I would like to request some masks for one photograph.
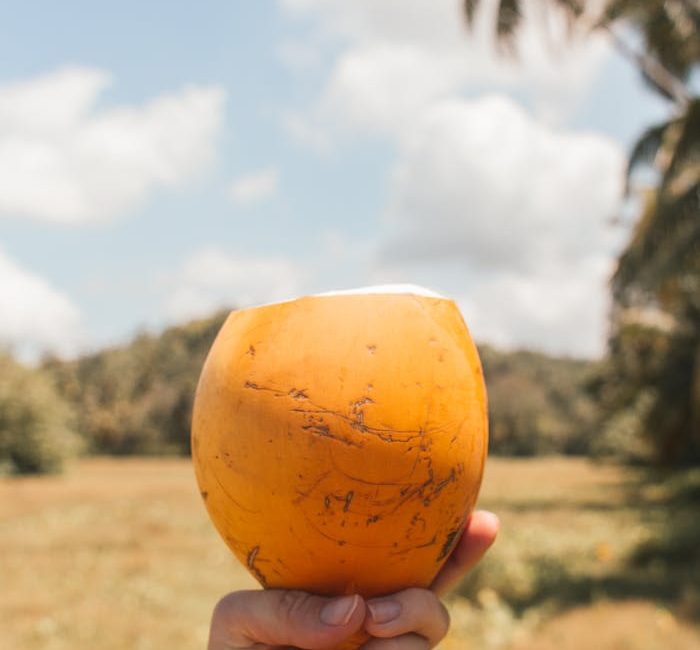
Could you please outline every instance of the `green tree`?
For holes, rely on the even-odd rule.
[[[648,129],[640,138],[630,154],[628,169],[628,196],[640,205],[628,245],[620,256],[611,284],[613,303],[607,372],[597,388],[608,416],[602,443],[633,445],[641,456],[647,451],[660,462],[700,462],[700,101],[691,88],[690,79],[700,60],[700,6],[695,0],[610,0],[600,3],[585,3],[580,0],[548,0],[549,10],[563,12],[572,27],[582,31],[605,30],[620,53],[633,62],[651,88],[669,101],[669,119]],[[525,0],[500,0],[495,14],[497,39],[512,51],[525,8]],[[478,0],[464,0],[464,13],[471,26],[482,3]],[[636,35],[641,45],[636,49],[620,36],[623,30]],[[639,170],[645,171],[646,183],[639,183]]]
[[[49,375],[41,371],[23,367],[6,354],[0,354],[0,468],[9,473],[44,473],[60,471],[66,461],[79,451],[79,440],[74,431],[74,414],[67,402],[60,397]]]
[[[596,413],[593,401],[587,393],[586,386],[594,366],[591,362],[562,358],[556,358],[532,351],[502,352],[488,346],[480,346],[479,350],[488,390],[489,410],[489,451],[497,455],[528,456],[547,454],[584,454],[588,452],[595,428]]]
[[[90,452],[119,455],[138,454],[189,454],[191,414],[196,385],[206,355],[228,312],[220,312],[210,318],[167,329],[158,335],[140,334],[128,345],[105,350],[70,361],[47,360],[44,366],[53,376],[62,395],[73,404],[78,415],[78,428]]]

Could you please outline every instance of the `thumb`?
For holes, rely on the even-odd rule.
[[[354,595],[335,598],[326,598],[299,591],[273,590],[236,591],[224,597],[216,606],[212,620],[208,650],[228,650],[232,648],[251,648],[261,644],[265,646],[290,646],[311,650],[332,647],[348,637],[362,626],[365,616],[365,604],[360,596]]]

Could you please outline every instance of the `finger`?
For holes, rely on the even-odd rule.
[[[429,650],[431,646],[426,638],[415,634],[406,634],[398,637],[383,639],[375,638],[361,646],[360,650]]]
[[[365,624],[365,629],[370,635],[384,639],[412,633],[425,639],[428,643],[427,647],[433,647],[446,635],[450,620],[447,610],[434,593],[426,589],[410,588],[389,596],[370,600],[366,603],[368,614]]]
[[[229,650],[233,648],[250,648],[260,644],[264,646],[290,646],[310,650],[333,647],[361,628],[366,613],[364,601],[357,595],[334,598],[325,598],[298,591],[274,590],[237,591],[224,597],[216,606],[212,620],[208,650]]]
[[[443,567],[432,583],[431,590],[438,594],[444,593],[478,563],[495,540],[500,526],[499,518],[494,514],[486,511],[476,511],[470,517],[462,537]]]

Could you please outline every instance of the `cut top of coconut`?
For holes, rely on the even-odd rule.
[[[245,306],[235,311],[241,311],[258,308],[268,307],[293,302],[298,299],[304,297],[326,297],[356,295],[396,295],[400,294],[421,296],[439,299],[447,299],[447,297],[424,287],[412,284],[386,284],[382,285],[374,285],[352,289],[323,292],[306,296],[299,296],[271,302],[255,305]]]
[[[436,292],[421,286],[412,284],[382,284],[352,289],[323,292],[313,296],[317,296],[356,295],[379,294],[409,294],[435,298],[444,298],[446,297]]]

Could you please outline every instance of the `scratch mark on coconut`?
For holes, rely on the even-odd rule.
[[[417,545],[413,548],[419,549],[417,548],[427,548],[427,547],[435,545],[437,541],[437,537],[438,536],[434,535],[431,540],[422,544]]]
[[[389,514],[393,514],[406,503],[418,496],[418,497],[422,497],[425,489],[434,483],[434,479],[432,474],[432,470],[429,470],[429,476],[424,482],[413,486],[409,489],[402,489],[400,492],[400,497],[398,501],[389,512]]]
[[[393,543],[363,543],[353,542],[346,539],[334,536],[326,532],[302,509],[302,513],[306,521],[311,528],[322,537],[342,546],[345,545],[361,548],[372,549],[383,549],[392,548]]]
[[[405,443],[410,442],[421,437],[424,433],[422,429],[416,430],[403,430],[370,426],[364,422],[364,416],[359,417],[356,415],[350,416],[340,412],[325,408],[319,406],[310,401],[311,405],[316,407],[312,409],[306,408],[293,408],[289,411],[300,413],[306,415],[326,415],[334,417],[344,421],[351,427],[366,434],[374,436],[387,443]]]
[[[362,448],[364,445],[360,442],[333,433],[328,425],[315,423],[313,424],[307,424],[302,426],[302,429],[320,437],[328,438],[342,443],[346,445],[358,448]]]
[[[211,470],[211,475],[219,486],[222,491],[226,497],[240,509],[251,514],[258,514],[262,511],[258,510],[254,510],[244,506],[235,498],[230,494],[221,481],[215,471]]]
[[[426,532],[427,525],[426,521],[417,511],[413,516],[411,520],[411,531],[419,524],[421,525],[422,532]]]
[[[408,486],[409,487],[413,485],[413,483],[409,481],[377,481],[369,480],[363,477],[351,474],[339,466],[333,456],[331,454],[330,459],[334,470],[346,478],[359,484],[374,487],[395,487],[399,488]]]
[[[428,471],[428,478],[420,484],[411,484],[402,488],[399,493],[399,499],[394,503],[392,508],[382,514],[394,514],[397,510],[410,501],[416,499],[421,499],[424,506],[429,507],[432,503],[449,484],[455,482],[457,478],[457,474],[453,466],[449,475],[444,479],[436,483],[435,480],[431,462],[428,462],[427,473]]]
[[[359,400],[351,403],[351,411],[350,415],[324,407],[311,400],[305,389],[297,389],[281,390],[276,388],[263,386],[249,380],[245,380],[243,388],[270,393],[277,398],[290,397],[296,400],[308,401],[312,408],[303,408],[299,407],[291,408],[290,411],[300,413],[304,415],[326,415],[341,419],[346,422],[353,428],[367,434],[375,436],[386,442],[409,442],[425,434],[424,429],[414,430],[401,430],[388,427],[376,427],[368,426],[364,421],[364,413],[361,406],[375,402],[372,398],[365,396]],[[354,442],[347,439],[340,439],[348,444],[354,444]],[[321,431],[316,431],[320,435],[328,435]]]
[[[364,433],[368,432],[364,420],[365,417],[364,408],[367,404],[373,404],[374,400],[367,396],[363,396],[362,398],[350,403],[351,409],[351,413],[353,420],[352,427]]]
[[[351,474],[339,467],[333,458],[331,458],[334,470],[346,478],[359,484],[377,488],[392,487],[396,489],[396,493],[384,498],[375,497],[370,505],[376,510],[369,517],[365,524],[375,523],[379,518],[393,515],[403,506],[412,500],[420,500],[425,507],[429,507],[434,499],[451,483],[456,480],[458,470],[452,469],[449,475],[444,479],[436,483],[432,467],[432,462],[430,458],[420,458],[426,465],[427,478],[423,482],[379,481],[372,481]],[[337,500],[342,500],[342,497],[333,496]]]
[[[343,508],[343,512],[347,513],[350,507],[350,505],[354,496],[354,491],[350,491],[346,494],[345,498],[345,502]]]
[[[304,490],[297,490],[298,495],[293,502],[295,505],[299,503],[303,500],[307,498],[314,492],[321,482],[329,476],[332,471],[328,470],[316,478],[316,479],[309,487]]]
[[[389,552],[389,555],[394,556],[400,556],[405,555],[416,549],[427,548],[433,546],[437,543],[437,537],[435,534],[431,539],[426,542],[418,544],[414,544],[393,550]]]
[[[435,484],[433,488],[429,493],[424,499],[424,505],[428,505],[451,483],[456,481],[457,477],[457,472],[455,471],[455,467],[452,467],[450,473],[446,478],[439,482]]]
[[[260,569],[255,564],[260,548],[259,546],[255,546],[248,554],[246,563],[248,568],[255,576],[263,587],[267,587],[267,579]]]
[[[461,528],[453,530],[449,532],[439,554],[436,559],[436,562],[440,562],[446,558],[451,552],[454,548],[458,540],[458,536],[461,532]]]

